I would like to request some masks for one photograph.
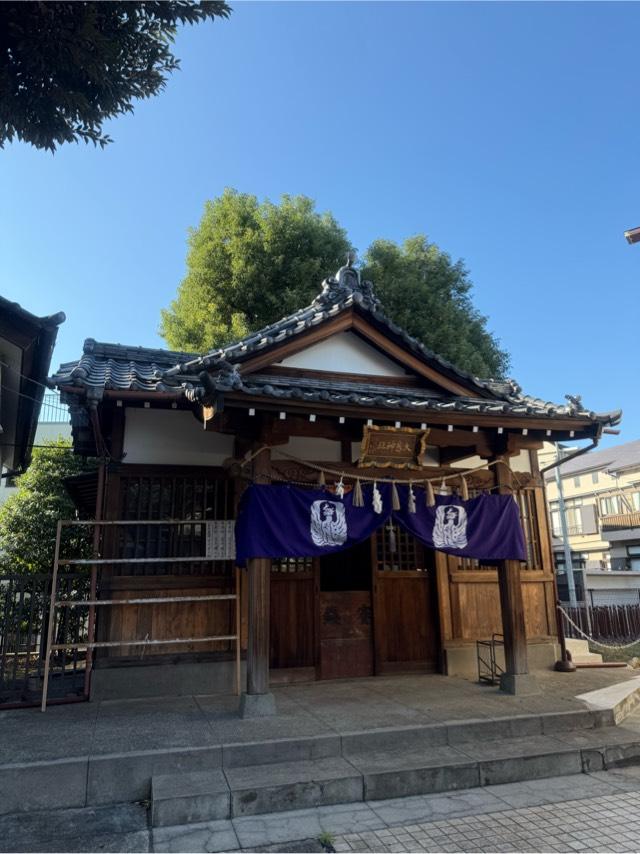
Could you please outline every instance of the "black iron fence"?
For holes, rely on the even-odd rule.
[[[51,576],[42,574],[0,574],[0,707],[37,704],[42,696],[44,667],[51,589]],[[81,698],[84,694],[85,651],[81,649],[56,652],[52,657],[49,681],[49,695],[52,699]],[[54,630],[55,643],[78,643],[87,636],[87,608],[63,608],[58,610]],[[89,580],[87,574],[67,573],[59,575],[58,599],[77,601],[87,598]]]
[[[615,643],[630,643],[637,639],[640,644],[640,603],[621,605],[603,605],[593,606],[584,604],[573,607],[563,603],[562,607],[571,620],[587,635],[597,640]],[[569,638],[584,638],[579,630],[567,619],[563,617],[565,636]]]

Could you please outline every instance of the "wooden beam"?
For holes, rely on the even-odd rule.
[[[473,395],[480,396],[481,392],[476,386],[463,384],[447,377],[435,369],[430,367],[426,362],[410,353],[405,349],[393,342],[385,335],[373,327],[365,320],[354,313],[353,320],[353,329],[360,333],[360,335],[378,346],[385,353],[441,387],[455,394],[466,396]]]
[[[250,560],[248,570],[248,594],[249,604],[248,627],[247,666],[247,694],[265,694],[269,692],[269,602],[271,561],[261,558]]]
[[[598,431],[598,424],[589,420],[572,419],[568,418],[552,419],[541,416],[522,416],[471,414],[455,411],[448,413],[430,411],[416,412],[408,409],[339,405],[319,401],[311,403],[290,399],[277,402],[270,398],[259,395],[249,395],[242,392],[228,392],[225,396],[226,407],[235,406],[245,410],[251,407],[265,411],[275,411],[286,409],[287,413],[300,412],[312,412],[336,418],[340,416],[361,421],[371,418],[378,423],[393,423],[398,420],[408,426],[427,422],[430,427],[446,426],[451,423],[458,427],[467,427],[478,426],[485,431],[502,427],[505,431],[526,429],[540,431],[553,430],[553,441],[573,438],[577,441],[582,438],[591,438]],[[570,432],[576,433],[573,437],[569,437]]]
[[[334,334],[352,328],[352,312],[348,311],[331,320],[320,323],[307,332],[296,336],[279,346],[271,347],[249,358],[243,363],[238,363],[238,369],[243,376],[278,362],[312,345],[321,341]]]
[[[245,697],[241,708],[243,716],[260,716],[275,713],[275,704],[269,692],[269,670],[270,636],[269,632],[271,560],[264,558],[253,558],[248,565],[248,633],[247,656],[247,693],[249,700]],[[256,456],[253,462],[253,478],[255,482],[267,482],[271,471],[270,451],[266,449]]]
[[[314,369],[296,368],[289,366],[276,365],[269,365],[264,371],[257,372],[254,376],[271,376],[308,379],[312,385],[314,380],[335,381],[337,376],[342,381],[363,384],[379,385],[385,387],[389,386],[411,388],[417,388],[422,390],[426,387],[431,387],[432,383],[425,382],[423,377],[412,375],[400,375],[396,376],[354,373],[350,373],[346,370],[337,372]]]
[[[503,629],[506,670],[501,683],[504,689],[517,694],[515,689],[511,691],[511,686],[515,686],[518,681],[516,677],[528,674],[528,664],[524,606],[520,578],[520,562],[513,560],[507,560],[498,562],[498,579]],[[506,462],[500,462],[495,466],[496,480],[500,493],[511,495],[512,473]]]

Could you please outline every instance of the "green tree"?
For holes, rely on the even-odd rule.
[[[17,483],[18,489],[0,508],[0,568],[8,572],[50,573],[53,565],[57,520],[75,518],[75,507],[64,485],[64,478],[95,468],[96,463],[73,454],[69,440],[60,437],[44,443],[45,447],[34,449],[31,463],[27,471],[19,477]],[[89,555],[90,538],[86,529],[74,527],[65,529],[61,549],[62,556],[75,557]]]
[[[461,368],[481,377],[504,377],[510,362],[508,353],[500,348],[498,340],[487,330],[487,319],[474,308],[470,295],[472,284],[462,261],[452,262],[451,257],[421,234],[405,240],[402,246],[387,240],[377,240],[369,247],[364,260],[363,277],[373,281],[376,294],[380,298],[387,313],[396,323],[436,353]]]
[[[168,75],[180,66],[170,49],[178,24],[192,24],[218,17],[228,17],[232,9],[222,0],[206,0],[200,3],[178,0],[170,2],[0,2],[0,146],[14,138],[30,143],[37,148],[55,150],[57,144],[82,140],[103,146],[112,140],[101,130],[105,120],[133,110],[132,100],[156,95],[164,88]]]
[[[202,353],[237,339],[304,306],[317,295],[320,281],[343,264],[350,245],[345,232],[330,213],[317,213],[313,201],[303,196],[283,196],[279,205],[268,201],[260,202],[255,196],[228,189],[220,197],[206,203],[200,226],[190,232],[186,275],[170,308],[162,312],[161,333],[171,348]]]
[[[170,308],[162,312],[161,333],[171,348],[202,353],[231,342],[306,305],[318,294],[320,282],[343,264],[350,244],[346,233],[329,213],[318,214],[310,198],[284,196],[279,204],[258,201],[256,197],[227,189],[221,197],[207,203],[200,225],[190,233],[186,275]],[[376,240],[365,254],[362,275],[372,280],[388,316],[438,354],[464,369],[483,377],[503,377],[509,366],[509,357],[486,327],[486,319],[473,307],[469,275],[461,261],[456,262],[420,234],[405,241],[401,246],[386,240]]]

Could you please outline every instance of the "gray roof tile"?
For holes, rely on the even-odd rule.
[[[596,450],[561,465],[560,470],[564,476],[596,470],[614,472],[635,466],[640,467],[640,439],[608,448]],[[548,473],[548,479],[555,477],[553,470]]]
[[[361,282],[358,273],[350,267],[342,267],[335,276],[325,280],[321,294],[308,306],[226,347],[201,355],[148,348],[99,343],[90,338],[85,342],[83,354],[79,361],[63,364],[50,380],[57,386],[83,386],[98,396],[102,390],[183,391],[188,399],[197,400],[215,391],[230,391],[280,400],[326,401],[338,405],[368,406],[411,409],[415,411],[461,411],[473,413],[502,413],[547,417],[585,417],[604,423],[618,423],[621,412],[598,414],[584,410],[579,398],[568,397],[568,404],[555,404],[522,394],[520,387],[512,380],[481,379],[459,369],[430,350],[395,324],[384,314],[369,282]],[[344,383],[337,379],[325,382],[294,379],[289,377],[242,376],[237,367],[245,359],[353,307],[363,313],[389,336],[444,374],[457,379],[477,392],[468,396],[442,395],[423,388],[395,388]]]

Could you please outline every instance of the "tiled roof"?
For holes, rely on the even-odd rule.
[[[592,452],[560,465],[560,471],[564,476],[597,470],[611,472],[611,473],[635,466],[640,468],[640,440],[635,440],[630,442]],[[555,477],[552,471],[549,477]]]
[[[361,282],[355,270],[344,266],[335,276],[324,281],[322,292],[310,305],[229,346],[201,355],[102,343],[87,339],[80,361],[64,364],[51,379],[52,385],[85,387],[92,396],[100,396],[103,390],[182,391],[189,400],[197,400],[217,392],[233,392],[277,400],[324,401],[335,405],[401,408],[422,412],[429,411],[524,415],[552,418],[579,417],[610,424],[619,421],[620,412],[597,414],[583,409],[579,398],[568,397],[566,404],[555,404],[525,395],[513,380],[484,380],[460,370],[425,347],[385,316],[369,282]],[[446,376],[453,377],[477,392],[466,396],[445,395],[429,389],[372,385],[334,380],[316,380],[252,374],[243,377],[237,369],[247,358],[298,335],[350,308],[360,311],[392,338],[400,341],[403,346]]]
[[[193,354],[157,349],[98,342],[93,339],[86,339],[80,360],[62,364],[54,375],[50,379],[50,383],[57,386],[69,385],[99,390],[103,389],[159,391],[167,388],[161,381],[165,371],[180,362],[195,358]],[[175,389],[177,383],[173,382],[171,388]]]
[[[263,396],[275,400],[296,400],[304,402],[324,402],[337,405],[406,409],[416,412],[463,412],[471,414],[496,414],[523,415],[543,417],[565,417],[575,415],[597,418],[596,413],[579,412],[568,406],[560,406],[525,396],[514,396],[507,400],[481,398],[445,396],[429,389],[372,385],[349,382],[301,379],[282,376],[250,375],[242,377],[235,372],[226,381],[229,390],[239,391],[252,396]],[[232,382],[235,375],[237,382]]]
[[[340,314],[344,311],[353,308],[364,313],[390,336],[397,339],[409,350],[442,372],[476,388],[480,395],[502,396],[511,394],[520,389],[513,380],[482,379],[460,369],[428,348],[387,317],[374,293],[370,282],[360,281],[358,272],[349,267],[343,267],[332,277],[324,280],[321,294],[308,306],[299,310],[224,348],[220,348],[178,364],[167,372],[167,376],[211,370],[227,362],[238,363],[274,345],[283,343]]]

